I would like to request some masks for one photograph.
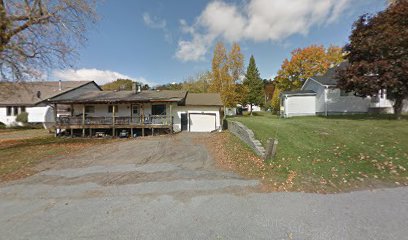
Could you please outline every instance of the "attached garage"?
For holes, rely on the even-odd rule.
[[[177,118],[175,118],[175,129],[179,129],[180,131],[199,132],[211,132],[221,130],[221,115],[220,113],[223,106],[220,95],[217,93],[188,93],[186,97],[185,105],[177,107]]]
[[[208,113],[207,114],[203,113],[190,113],[189,116],[189,127],[190,127],[189,131],[192,132],[211,132],[217,130],[217,127],[216,114],[212,114]]]
[[[300,116],[311,116],[316,115],[316,93],[312,91],[308,90],[302,90],[298,91],[282,92],[280,96],[280,110],[281,116],[287,117]]]

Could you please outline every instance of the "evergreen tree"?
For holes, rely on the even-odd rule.
[[[264,99],[264,86],[263,81],[260,76],[258,69],[257,69],[254,57],[251,55],[250,61],[247,70],[244,81],[243,82],[244,85],[247,89],[247,96],[246,101],[251,107],[251,116],[252,114],[252,106],[255,105],[261,105]]]

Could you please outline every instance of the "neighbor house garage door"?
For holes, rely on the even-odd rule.
[[[194,114],[190,113],[189,115],[190,121],[189,120],[190,130],[192,132],[210,132],[216,130],[216,115],[214,114]]]

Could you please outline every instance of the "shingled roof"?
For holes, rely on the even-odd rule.
[[[185,105],[206,106],[223,106],[223,104],[219,93],[188,93],[186,100]]]
[[[184,100],[186,96],[187,92],[185,91],[159,90],[145,90],[138,93],[131,91],[90,91],[77,96],[61,96],[54,98],[50,99],[50,103],[60,103],[64,104],[75,103],[121,103],[144,102],[180,102]]]
[[[33,106],[43,102],[50,98],[58,96],[62,94],[78,88],[87,84],[91,84],[92,83],[96,85],[93,81],[62,81],[60,90],[60,83],[57,81],[39,81],[37,82],[23,82],[19,83],[7,82],[0,82],[0,106]]]
[[[339,69],[342,69],[347,67],[348,65],[348,61],[344,61],[338,65],[329,69],[328,70],[325,74],[321,75],[317,75],[312,77],[312,79],[318,82],[323,85],[332,86],[333,86],[337,85],[337,81],[336,77],[337,73],[336,71]]]

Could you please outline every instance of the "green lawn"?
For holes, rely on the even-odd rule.
[[[294,189],[310,191],[319,191],[332,192],[377,186],[395,186],[408,184],[408,119],[397,121],[387,116],[374,117],[370,116],[311,117],[301,117],[286,119],[280,119],[269,113],[259,113],[254,116],[235,117],[230,119],[242,122],[254,131],[256,138],[265,144],[268,138],[278,137],[279,142],[277,156],[270,164],[269,177],[279,181],[290,178]]]

